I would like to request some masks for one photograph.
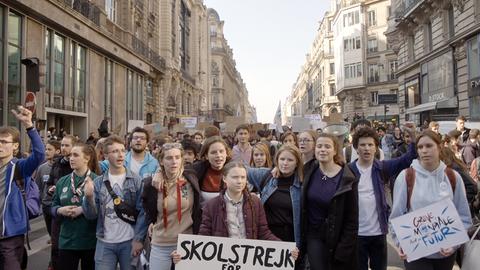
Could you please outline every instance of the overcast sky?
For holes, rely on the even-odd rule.
[[[259,122],[272,123],[279,101],[284,101],[289,94],[302,66],[305,62],[305,57],[312,45],[318,25],[324,14],[329,8],[329,0],[302,0],[298,1],[290,0],[204,0],[204,4],[209,8],[215,9],[224,22],[224,35],[233,51],[238,70],[241,74],[249,92],[249,100],[256,108]]]

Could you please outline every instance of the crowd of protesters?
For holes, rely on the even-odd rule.
[[[38,216],[42,212],[51,241],[50,269],[128,269],[145,269],[147,261],[151,269],[173,270],[182,257],[176,250],[179,233],[236,238],[294,242],[296,247],[291,252],[296,269],[334,269],[387,270],[387,235],[391,233],[399,256],[404,260],[406,269],[452,269],[455,262],[461,264],[458,247],[448,247],[433,255],[408,262],[389,220],[447,198],[452,200],[466,229],[470,229],[478,219],[480,200],[477,186],[480,178],[480,161],[479,130],[465,128],[466,119],[460,115],[456,120],[456,129],[446,134],[439,134],[439,123],[431,122],[422,131],[410,123],[400,126],[372,128],[372,123],[364,119],[355,120],[348,133],[335,135],[312,129],[299,132],[285,131],[277,142],[274,132],[261,130],[254,134],[248,125],[239,125],[231,136],[223,136],[217,127],[212,126],[194,134],[179,134],[150,138],[151,134],[143,128],[137,127],[124,137],[108,133],[108,123],[102,122],[97,136],[93,132],[85,142],[63,130],[57,134],[54,128],[49,129],[47,141],[43,143],[31,120],[31,113],[21,106],[14,114],[25,127],[31,143],[30,155],[24,159],[13,157],[19,148],[20,132],[14,128],[0,127],[0,210],[3,232],[0,241],[0,269],[26,269],[22,262],[28,229],[28,219]]]

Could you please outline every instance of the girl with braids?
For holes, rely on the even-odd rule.
[[[59,179],[57,183],[53,198],[51,211],[53,216],[61,220],[59,240],[59,256],[58,269],[77,269],[80,261],[82,270],[94,269],[94,258],[96,242],[96,220],[87,220],[83,214],[82,203],[84,196],[84,187],[87,178],[94,179],[100,171],[95,150],[93,146],[80,143],[76,143],[72,149],[69,161],[73,172]]]
[[[200,197],[200,190],[197,178],[195,172],[184,168],[184,153],[180,143],[166,143],[161,147],[161,151],[158,158],[160,165],[159,171],[156,172],[153,177],[144,178],[144,189],[142,197],[142,203],[145,210],[147,224],[150,224],[149,231],[151,238],[150,269],[171,269],[171,254],[176,248],[179,234],[197,234],[199,230],[201,220]]]
[[[279,240],[269,229],[267,224],[264,210],[258,197],[250,194],[247,190],[247,172],[245,166],[239,162],[231,162],[226,165],[223,170],[223,182],[224,188],[217,197],[207,202],[203,210],[202,221],[199,234],[201,235],[227,237],[245,239],[273,240]],[[244,215],[237,215],[236,211],[242,211]]]

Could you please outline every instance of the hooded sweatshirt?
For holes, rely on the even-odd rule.
[[[445,172],[446,165],[441,160],[438,168],[431,172],[423,168],[418,160],[414,159],[411,166],[415,171],[415,180],[410,201],[411,208],[409,212],[422,208],[447,198],[451,199],[456,207],[461,220],[467,230],[472,224],[472,222],[464,185],[461,177],[455,170],[456,182],[455,192],[454,194],[449,180]],[[407,170],[403,170],[398,176],[395,182],[394,190],[392,211],[390,216],[390,220],[394,218],[402,215],[407,212],[407,183],[405,178]],[[426,257],[435,259],[444,258],[439,252]],[[398,247],[399,242],[393,229],[391,229],[393,239]]]

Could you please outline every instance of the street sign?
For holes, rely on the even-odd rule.
[[[35,113],[36,101],[36,97],[34,93],[32,92],[27,92],[25,100],[25,107],[33,113]]]

